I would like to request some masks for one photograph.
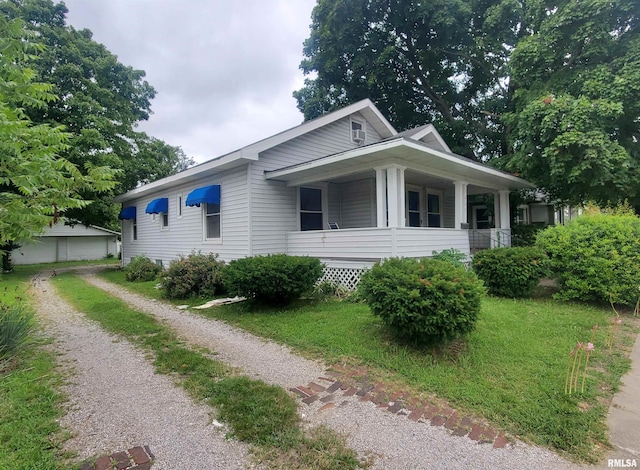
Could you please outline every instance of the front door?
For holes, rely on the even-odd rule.
[[[492,227],[492,219],[487,206],[473,206],[474,225],[476,229],[488,229]]]

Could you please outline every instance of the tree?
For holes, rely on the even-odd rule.
[[[98,193],[111,189],[115,184],[113,180],[115,172],[111,168],[86,163],[83,175],[76,166],[58,155],[69,148],[69,135],[59,126],[32,123],[27,114],[27,109],[44,108],[56,99],[52,85],[34,81],[35,72],[27,66],[43,49],[42,45],[34,42],[36,35],[25,30],[23,22],[19,20],[8,20],[0,15],[0,250],[16,241],[30,239],[43,231],[46,226],[57,222],[58,216],[68,209],[85,207],[90,203],[80,193],[89,189]]]
[[[537,33],[520,40],[510,57],[510,76],[513,93],[513,112],[503,116],[509,128],[510,154],[505,158],[503,166],[542,186],[553,199],[576,205],[591,200],[604,204],[627,198],[637,201],[640,176],[640,28],[638,21],[640,4],[638,0],[615,1],[591,0],[580,2],[566,0],[556,4],[542,22]]]
[[[440,0],[425,3],[417,0],[372,0],[365,2],[342,0],[319,0],[313,12],[310,38],[305,41],[301,69],[307,74],[316,73],[318,77],[306,80],[303,88],[293,93],[307,120],[369,96],[400,131],[432,121],[456,153],[477,158],[516,173],[539,185],[559,202],[580,203],[590,199],[603,203],[637,195],[635,189],[639,185],[640,91],[639,0],[532,1]]]
[[[155,90],[144,78],[145,72],[122,64],[106,47],[93,40],[91,31],[84,29],[79,31],[66,24],[67,7],[62,3],[54,4],[52,0],[8,0],[0,3],[0,9],[8,18],[21,18],[35,31],[46,47],[31,65],[40,80],[45,80],[53,84],[52,92],[62,98],[41,107],[27,110],[30,119],[35,123],[63,124],[69,134],[66,148],[61,150],[64,157],[82,169],[87,163],[96,166],[106,165],[123,171],[119,173],[118,184],[113,191],[99,194],[89,191],[82,194],[86,197],[96,200],[94,204],[69,211],[68,215],[86,224],[118,227],[117,209],[113,202],[113,194],[130,190],[143,183],[172,174],[181,165],[190,162],[179,147],[172,147],[135,130],[139,122],[148,119]],[[152,144],[159,152],[156,156],[150,152]]]
[[[317,72],[317,79],[306,79],[304,88],[293,93],[307,120],[363,98],[371,98],[401,131],[430,121],[434,123],[455,152],[474,158],[480,157],[480,148],[485,157],[501,153],[504,146],[499,136],[500,126],[495,117],[504,107],[503,102],[507,89],[504,83],[506,55],[509,46],[514,44],[517,35],[505,26],[513,22],[491,2],[472,2],[465,0],[443,0],[432,2],[422,2],[415,0],[375,0],[364,2],[333,0],[319,0],[313,11],[311,33],[304,45],[305,58],[300,65],[305,74]]]

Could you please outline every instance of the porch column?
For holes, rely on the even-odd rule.
[[[462,224],[468,224],[467,215],[467,191],[468,183],[464,182],[456,181],[454,182],[455,194],[455,214],[454,221],[455,229],[459,229],[462,228]]]
[[[388,227],[398,227],[404,225],[404,172],[405,168],[397,165],[392,165],[386,168],[387,176],[388,217]]]
[[[500,210],[500,229],[510,229],[510,215],[509,190],[499,190]]]
[[[501,228],[501,222],[502,218],[501,215],[501,211],[502,201],[500,200],[500,196],[499,192],[494,192],[493,194],[494,206],[494,227],[497,228]]]
[[[387,204],[386,197],[387,192],[386,169],[378,167],[379,168],[375,168],[376,174],[376,196],[377,218],[377,228],[386,227],[387,223],[386,216],[387,209],[386,204]]]

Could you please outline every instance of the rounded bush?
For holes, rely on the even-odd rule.
[[[193,252],[187,257],[182,256],[170,263],[169,267],[162,278],[162,286],[165,291],[165,295],[170,298],[184,298],[193,296],[198,297],[211,297],[223,291],[222,278],[223,261],[218,260],[218,255],[213,253],[205,254]]]
[[[378,316],[400,336],[420,342],[428,342],[453,339],[473,330],[480,310],[481,299],[485,292],[481,282],[475,274],[445,261],[426,258],[419,260],[407,258],[392,258],[377,263],[363,275],[358,288],[358,293],[365,299],[373,314]]]
[[[484,283],[491,295],[513,298],[521,298],[530,297],[539,284],[541,278],[549,274],[549,261],[547,255],[542,249],[535,247],[504,247],[484,250],[474,255],[472,263],[473,270]]]
[[[555,297],[567,300],[598,301],[608,302],[611,298],[615,303],[632,306],[638,302],[640,282],[640,218],[630,213],[620,214],[593,214],[583,215],[571,221],[567,225],[550,227],[538,235],[537,245],[546,251],[551,260],[551,266],[558,282],[559,290]]]
[[[137,282],[140,281],[150,281],[155,280],[158,275],[162,270],[162,267],[153,262],[147,257],[143,255],[139,255],[132,259],[125,269],[126,272],[125,277],[127,281]]]
[[[224,271],[223,277],[225,285],[229,293],[239,295],[272,305],[286,305],[312,289],[317,281],[323,275],[323,266],[317,258],[292,256],[281,254],[276,255],[256,256],[231,261]]]

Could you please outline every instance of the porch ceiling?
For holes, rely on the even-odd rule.
[[[412,171],[451,181],[462,181],[476,186],[497,189],[510,189],[533,188],[532,184],[523,179],[454,154],[449,154],[435,150],[420,142],[405,138],[399,138],[377,143],[292,166],[265,172],[266,179],[286,182],[288,186],[297,186],[320,181],[328,181],[343,177],[370,172],[373,168],[394,164],[403,166]]]

